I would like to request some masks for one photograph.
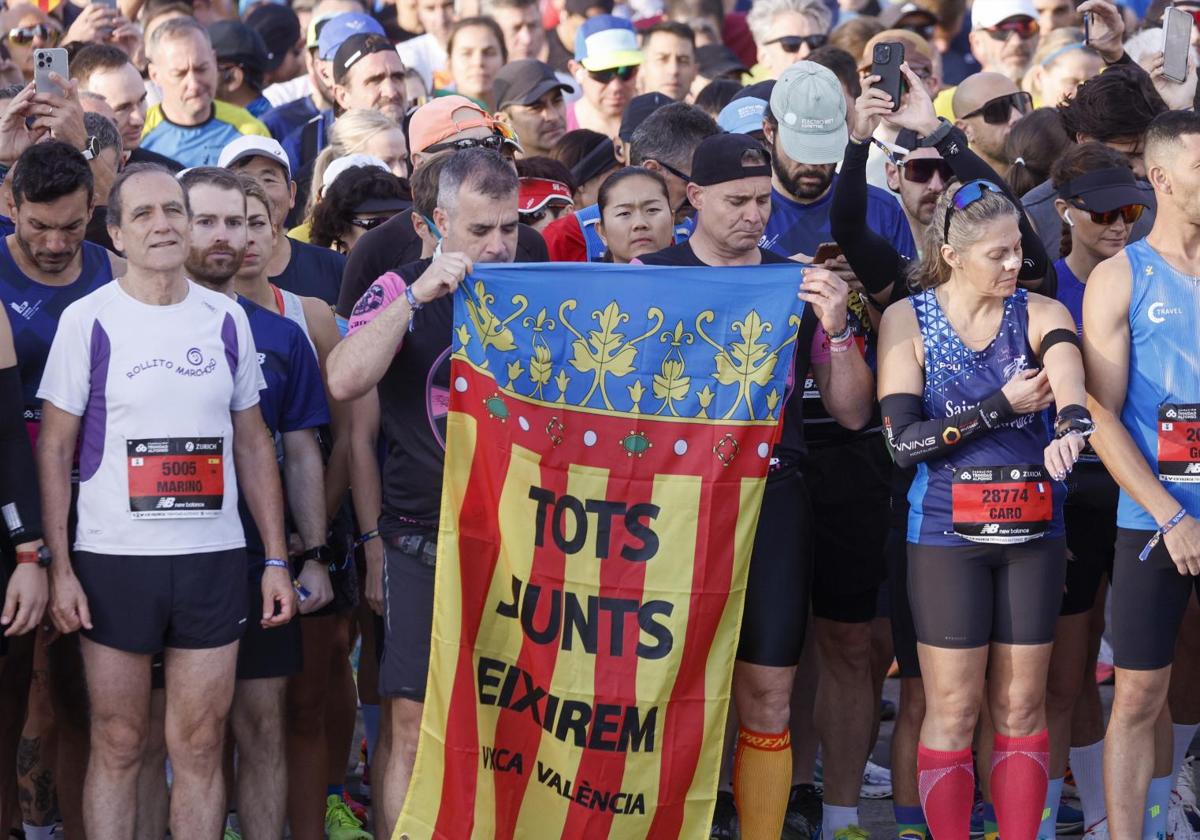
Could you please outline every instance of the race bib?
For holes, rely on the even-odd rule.
[[[164,438],[127,440],[129,510],[132,518],[176,518],[217,517],[222,511],[224,485],[222,437]]]
[[[1053,517],[1053,501],[1052,488],[1041,465],[1021,465],[1017,466],[969,467],[957,469],[952,480],[952,517],[954,534],[971,541],[985,543],[1014,544],[1036,539],[1045,533]]]
[[[1188,483],[1200,482],[1200,404],[1170,404],[1159,405],[1158,416],[1158,473],[1161,481]]]

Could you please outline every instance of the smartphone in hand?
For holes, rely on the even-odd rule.
[[[33,53],[35,92],[40,93],[52,93],[63,96],[66,92],[61,85],[50,80],[50,73],[55,73],[65,81],[69,79],[68,54],[66,48],[36,48]]]
[[[871,73],[881,78],[873,87],[883,90],[889,94],[892,100],[892,112],[899,109],[904,88],[905,78],[899,66],[904,62],[904,45],[898,42],[881,42],[873,47]]]
[[[1163,76],[1176,83],[1182,83],[1187,79],[1188,65],[1193,17],[1188,13],[1175,7],[1168,7],[1165,11],[1163,19]]]

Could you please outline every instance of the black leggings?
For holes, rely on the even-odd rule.
[[[918,641],[932,647],[965,649],[984,646],[991,642],[1014,644],[1042,644],[1052,642],[1063,595],[1066,564],[1065,539],[1059,536],[1010,545],[986,544],[951,546],[908,545],[908,587]]]

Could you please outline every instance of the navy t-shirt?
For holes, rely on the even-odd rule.
[[[759,246],[785,257],[801,253],[812,256],[821,244],[833,241],[830,222],[830,214],[836,177],[823,197],[809,204],[801,204],[786,197],[773,188],[771,196],[771,214]],[[899,203],[891,194],[868,184],[867,211],[867,223],[871,230],[889,241],[900,255],[911,258],[916,257],[916,248],[907,220]]]
[[[298,295],[318,298],[333,306],[337,303],[347,257],[327,248],[323,248],[291,239],[292,258],[282,272],[268,279],[280,288]]]
[[[318,111],[310,96],[305,96],[296,100],[282,104],[268,111],[259,118],[266,126],[276,140],[281,142],[289,135],[317,115]]]
[[[239,296],[237,300],[246,312],[266,387],[260,393],[260,408],[265,423],[273,435],[313,428],[330,423],[330,415],[317,358],[305,333],[296,323]],[[247,552],[255,568],[261,565],[264,553],[262,540],[244,500],[244,494],[239,494],[239,511],[245,532]]]

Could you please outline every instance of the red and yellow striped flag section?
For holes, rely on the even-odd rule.
[[[787,265],[707,269],[558,265],[481,267],[457,293],[430,675],[415,771],[396,838],[706,838],[715,795],[748,564],[767,468],[790,380],[801,306],[796,297],[800,269]]]

